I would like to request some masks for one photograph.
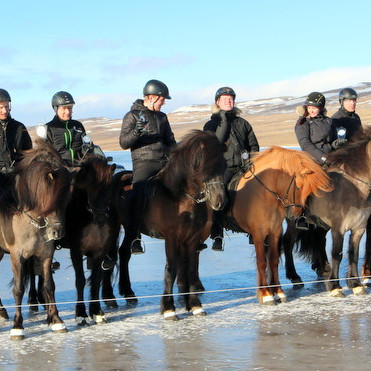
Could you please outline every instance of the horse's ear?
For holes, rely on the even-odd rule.
[[[110,165],[112,173],[114,173],[116,169],[116,164],[114,163]]]

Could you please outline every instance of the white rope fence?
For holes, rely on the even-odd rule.
[[[128,297],[126,298],[122,297],[113,299],[98,299],[94,300],[72,301],[67,301],[51,303],[37,304],[8,305],[0,306],[0,307],[5,309],[29,307],[41,305],[56,305],[58,306],[85,303],[91,303],[105,301],[103,302],[116,301],[124,301],[132,299],[141,299],[158,298],[172,296],[181,296],[195,294],[221,293],[225,292],[242,291],[256,290],[260,288],[270,288],[290,286],[301,286],[307,284],[324,283],[329,282],[349,280],[357,280],[355,279],[363,280],[371,277],[371,276],[357,276],[359,277],[354,277],[334,279],[322,279],[309,281],[305,281],[298,283],[288,283],[277,285],[255,286],[235,288],[212,290],[203,291],[197,292],[175,293],[171,294],[162,294],[148,295]]]

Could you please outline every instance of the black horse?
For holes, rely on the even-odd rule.
[[[63,332],[67,331],[65,326],[58,313],[55,303],[55,286],[52,276],[51,265],[53,257],[55,240],[60,239],[65,234],[65,214],[66,204],[70,197],[70,175],[59,154],[47,143],[40,141],[37,148],[24,152],[22,160],[15,167],[13,172],[2,176],[2,182],[0,194],[0,260],[5,253],[10,253],[14,278],[14,285],[13,292],[17,306],[11,335],[12,339],[21,339],[25,336],[21,306],[27,280],[26,261],[32,257],[37,258],[40,263],[43,280],[42,290],[47,304],[47,322],[52,326],[52,331]],[[4,318],[9,317],[0,302],[0,315]]]
[[[151,190],[142,218],[141,232],[155,238],[165,239],[166,258],[164,295],[162,299],[161,312],[166,319],[176,320],[173,292],[173,285],[176,278],[180,292],[189,293],[184,295],[186,309],[196,315],[201,315],[205,314],[197,294],[198,272],[198,249],[200,242],[204,240],[204,228],[210,216],[210,207],[215,210],[223,208],[226,201],[226,196],[223,181],[223,176],[226,164],[223,155],[224,147],[213,133],[195,130],[183,139],[174,149],[167,164],[148,185]],[[126,236],[119,250],[120,258],[120,279],[119,286],[120,294],[130,299],[134,294],[131,289],[128,268],[130,241]],[[124,190],[128,185],[130,175],[126,173],[118,174],[120,193],[117,193],[116,206],[123,228],[127,227],[130,198],[130,191]]]
[[[328,161],[332,164],[328,172],[334,186],[334,190],[319,197],[312,196],[309,200],[306,210],[306,215],[312,223],[318,227],[312,227],[307,231],[298,232],[292,222],[288,222],[288,228],[283,237],[283,245],[286,262],[286,277],[299,284],[301,280],[295,269],[292,256],[292,251],[295,241],[300,240],[299,252],[308,258],[312,263],[312,268],[330,280],[325,283],[332,296],[344,296],[339,281],[339,268],[342,258],[342,254],[344,235],[347,231],[351,231],[349,247],[349,260],[348,285],[355,294],[362,294],[366,291],[359,279],[358,269],[359,245],[362,236],[366,228],[371,211],[370,193],[371,183],[371,129],[366,129],[364,133],[354,138],[342,148],[329,154]],[[328,261],[325,249],[326,239],[326,233],[331,228],[333,242],[332,249],[332,258],[331,267]]]

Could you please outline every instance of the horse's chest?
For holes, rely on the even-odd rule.
[[[102,248],[107,242],[109,237],[109,232],[110,230],[108,224],[103,225],[105,226],[100,227],[96,224],[92,223],[85,227],[82,232],[81,242],[80,247],[82,251],[91,251]]]

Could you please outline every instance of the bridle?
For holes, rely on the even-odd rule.
[[[255,173],[253,169],[253,167],[252,166],[249,170],[254,177],[259,183],[261,185],[279,201],[281,202],[284,207],[286,217],[290,216],[289,215],[288,212],[290,208],[294,207],[301,208],[303,211],[305,207],[306,206],[301,204],[297,204],[295,200],[296,199],[295,194],[296,196],[295,188],[297,188],[296,183],[296,176],[295,174],[293,175],[289,184],[286,192],[284,196],[282,198],[279,194],[272,190],[268,188],[260,178]],[[292,186],[294,187],[293,192],[293,200],[290,204],[288,197],[289,197],[289,193]]]
[[[222,185],[224,188],[224,183],[221,181],[212,181],[208,182],[203,182],[203,188],[199,193],[199,197],[193,196],[189,195],[191,194],[185,193],[185,194],[187,197],[193,200],[197,203],[201,203],[206,202],[206,201],[211,199],[211,192],[209,187],[212,185]]]
[[[88,212],[92,214],[93,218],[95,224],[99,224],[96,221],[98,216],[104,216],[105,219],[108,220],[110,207],[108,206],[107,206],[103,208],[97,208],[92,206],[90,200],[88,199],[87,205],[86,207]]]

